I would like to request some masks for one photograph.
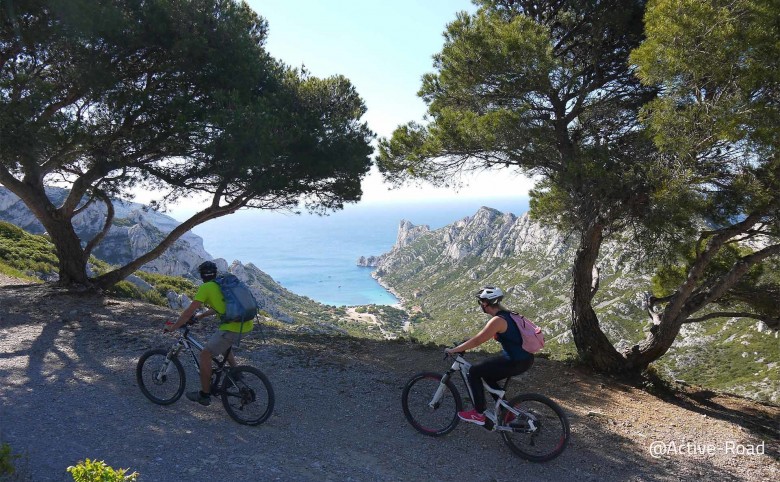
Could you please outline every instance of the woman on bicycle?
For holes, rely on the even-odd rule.
[[[458,412],[458,417],[462,420],[484,426],[486,404],[483,386],[483,379],[491,388],[499,389],[498,381],[524,372],[532,366],[534,359],[534,355],[522,349],[522,336],[518,328],[512,319],[510,313],[501,303],[504,295],[501,289],[494,287],[486,286],[476,293],[477,300],[483,312],[492,316],[480,332],[468,340],[453,348],[446,349],[446,353],[459,353],[476,347],[493,338],[497,340],[503,348],[502,355],[488,359],[471,367],[469,373],[469,384],[474,398],[473,402],[474,408],[468,411]]]

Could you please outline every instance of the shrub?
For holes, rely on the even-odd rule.
[[[29,482],[33,480],[30,474],[28,458],[26,454],[22,454],[14,453],[8,443],[4,442],[0,444],[0,481],[5,482]]]
[[[22,272],[52,273],[57,271],[58,261],[52,244],[46,237],[38,235],[32,235],[9,223],[0,222],[0,260],[9,267]]]
[[[169,290],[178,293],[182,293],[187,294],[191,298],[197,290],[197,286],[191,281],[183,277],[177,276],[163,275],[155,273],[150,273],[142,271],[138,271],[133,273],[154,287],[161,295],[165,296]]]
[[[0,273],[9,276],[29,281],[39,282],[41,281],[39,278],[32,276],[9,265],[0,259]]]
[[[168,302],[167,298],[166,298],[156,291],[150,290],[142,294],[142,299],[146,301],[159,306],[163,306],[168,307]]]
[[[125,476],[128,469],[114,469],[103,462],[105,461],[93,461],[87,459],[77,465],[68,467],[67,470],[73,476],[74,482],[108,482],[131,481],[136,481],[138,477],[137,471]]]
[[[5,477],[14,475],[16,473],[15,462],[20,456],[12,453],[10,445],[4,442],[0,447],[0,479],[5,479]]]
[[[115,218],[111,221],[113,226],[122,227],[131,227],[136,223],[131,220],[127,218]]]
[[[143,299],[143,294],[137,286],[130,282],[124,280],[120,281],[106,291],[114,296],[122,298]]]
[[[6,222],[0,222],[0,237],[8,238],[13,240],[17,240],[21,239],[25,236],[25,232],[20,228],[10,223]]]

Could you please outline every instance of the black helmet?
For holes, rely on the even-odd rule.
[[[501,289],[495,287],[489,286],[485,286],[479,290],[476,294],[478,301],[487,301],[490,305],[494,305],[500,302],[503,298],[504,294]]]
[[[217,267],[215,263],[211,261],[205,261],[199,265],[198,270],[201,278],[204,282],[212,280],[216,277],[217,273]]]

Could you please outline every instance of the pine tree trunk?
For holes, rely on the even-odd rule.
[[[59,279],[58,284],[62,286],[88,285],[89,281],[86,271],[86,256],[80,240],[75,231],[72,224],[72,213],[63,211],[52,204],[46,194],[44,185],[40,179],[27,179],[22,183],[6,173],[0,176],[5,186],[20,198],[41,223],[54,244],[58,259]]]
[[[593,275],[593,271],[603,238],[603,226],[595,223],[583,233],[580,240],[580,245],[576,253],[573,271],[572,322],[571,328],[580,359],[597,370],[607,372],[621,372],[626,370],[625,360],[612,344],[600,328],[598,318],[592,306],[592,300],[596,290],[596,284]]]
[[[652,327],[651,332],[645,340],[638,344],[633,346],[626,354],[627,368],[633,371],[640,371],[644,369],[651,363],[658,359],[666,353],[674,342],[679,333],[683,319],[679,318],[672,320],[664,320],[662,317],[662,322],[658,325]]]
[[[59,262],[59,279],[58,284],[62,286],[71,286],[79,284],[85,286],[89,284],[89,280],[86,271],[86,266],[87,262],[81,242],[74,229],[69,221],[58,221],[48,220],[44,225],[55,246]]]

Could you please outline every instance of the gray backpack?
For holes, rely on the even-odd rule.
[[[216,277],[214,281],[220,286],[226,305],[226,313],[220,317],[222,322],[242,322],[251,320],[256,317],[258,310],[258,305],[254,296],[247,285],[232,274],[229,273]]]

